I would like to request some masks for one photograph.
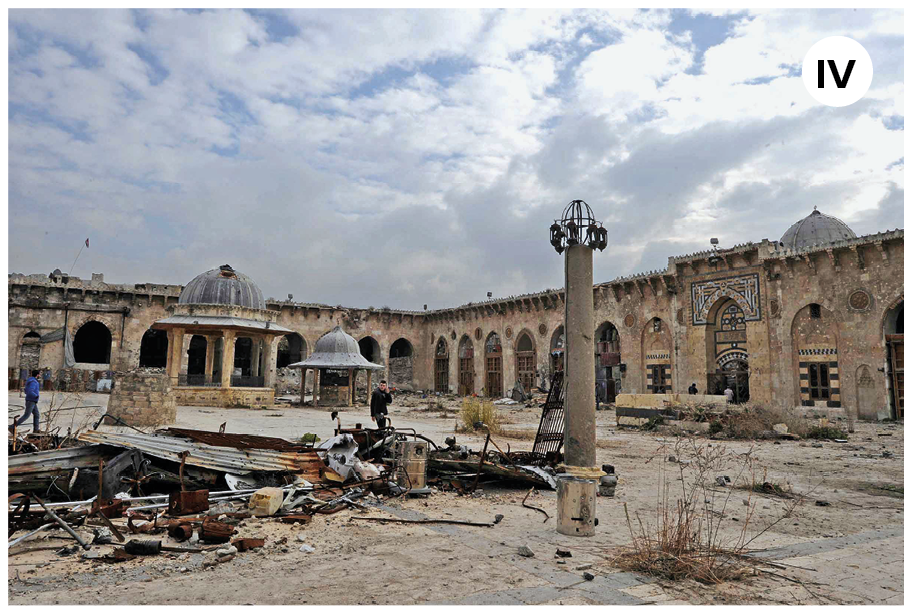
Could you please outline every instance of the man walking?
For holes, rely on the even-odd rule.
[[[386,427],[387,420],[386,416],[388,412],[387,405],[392,403],[392,397],[389,391],[385,380],[381,380],[378,388],[372,393],[370,407],[372,420],[377,423],[378,428],[382,429]]]
[[[18,426],[24,423],[28,419],[30,415],[33,417],[33,432],[39,432],[39,414],[37,406],[39,395],[40,385],[38,380],[39,370],[31,370],[31,375],[26,382],[25,387],[25,412],[13,425]]]

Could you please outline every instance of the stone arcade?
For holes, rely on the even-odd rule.
[[[840,408],[856,419],[880,419],[903,416],[903,229],[858,237],[844,222],[816,211],[792,225],[778,242],[767,240],[670,258],[666,269],[595,284],[594,352],[598,395],[604,402],[618,393],[685,392],[693,381],[703,393],[731,384],[739,398],[780,405]],[[551,372],[563,352],[564,295],[559,289],[430,311],[352,308],[265,299],[254,282],[224,266],[202,274],[185,286],[150,284],[107,284],[100,273],[85,281],[59,273],[9,276],[9,366],[50,367],[58,378],[63,370],[64,340],[48,334],[65,327],[72,336],[76,365],[69,371],[129,371],[141,366],[167,368],[180,403],[239,404],[269,404],[280,381],[300,387],[300,373],[286,367],[309,357],[318,339],[338,325],[357,340],[362,357],[385,368],[381,374],[396,387],[463,394],[505,395],[517,380],[537,383]],[[220,294],[213,284],[225,284]]]

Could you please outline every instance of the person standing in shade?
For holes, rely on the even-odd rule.
[[[25,411],[9,430],[22,424],[28,419],[30,415],[33,417],[33,432],[39,432],[39,414],[37,406],[39,398],[40,385],[37,378],[40,373],[38,369],[31,371],[31,377],[28,378],[25,384]]]
[[[730,386],[727,386],[724,391],[724,394],[726,398],[727,403],[731,404],[733,401],[734,393]]]
[[[698,387],[697,389],[696,383],[692,383],[688,390],[688,391],[690,395],[694,395],[698,394]]]
[[[378,388],[372,393],[370,407],[372,420],[377,423],[378,428],[382,429],[386,427],[387,420],[386,416],[388,412],[387,406],[392,403],[392,397],[385,380],[381,380]]]

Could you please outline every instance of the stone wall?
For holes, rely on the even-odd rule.
[[[275,390],[264,388],[231,387],[227,388],[215,387],[181,387],[174,388],[174,394],[178,404],[188,406],[252,408],[261,409],[273,405],[275,401]]]
[[[108,403],[107,414],[118,417],[131,426],[156,426],[176,423],[176,401],[169,379],[163,374],[135,372],[120,373]],[[115,421],[105,420],[110,424]]]

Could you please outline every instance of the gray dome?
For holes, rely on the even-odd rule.
[[[265,301],[262,293],[258,286],[248,276],[233,270],[231,266],[226,264],[198,275],[185,286],[178,300],[179,304],[207,304],[234,305],[257,309],[265,309]]]
[[[820,213],[815,207],[811,214],[795,223],[785,232],[780,241],[786,249],[795,250],[801,250],[817,245],[823,245],[855,238],[856,234],[843,222],[837,218]]]
[[[294,368],[336,368],[340,369],[349,368],[380,370],[385,368],[381,365],[369,362],[361,353],[357,342],[354,338],[343,331],[340,326],[336,326],[334,329],[320,338],[314,345],[314,352],[305,360],[288,366]]]

